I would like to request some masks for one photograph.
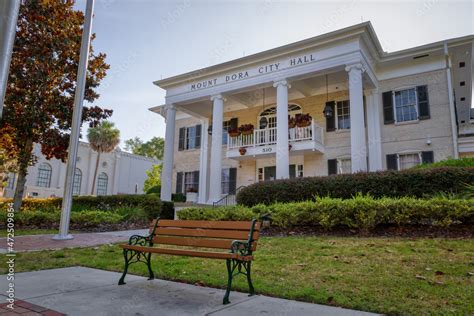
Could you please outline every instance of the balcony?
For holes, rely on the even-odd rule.
[[[229,137],[228,143],[227,158],[238,159],[244,159],[270,156],[275,155],[276,151],[277,133],[277,127],[272,128],[260,129],[254,129],[252,133],[246,134],[241,134],[235,137]],[[310,152],[308,151],[324,153],[324,129],[312,120],[310,125],[305,127],[296,127],[288,129],[290,155],[293,153]]]

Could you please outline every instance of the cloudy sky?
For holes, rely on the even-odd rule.
[[[218,0],[209,1],[191,0],[96,0],[93,30],[97,35],[94,45],[95,52],[105,52],[111,68],[99,91],[101,96],[96,104],[115,110],[112,119],[121,131],[122,141],[137,136],[145,140],[155,136],[164,136],[164,120],[158,115],[147,111],[149,107],[164,104],[164,91],[153,85],[153,81],[255,53],[366,21],[371,21],[385,51],[390,52],[455,37],[474,34],[474,7],[472,1],[413,0],[409,1],[312,1],[236,0],[232,1]],[[77,0],[76,8],[84,11],[86,0]]]

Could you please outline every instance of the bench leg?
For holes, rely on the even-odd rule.
[[[232,266],[232,260],[227,258],[226,263],[228,275],[228,282],[226,292],[223,300],[223,304],[230,304],[229,297],[232,284],[233,271]]]
[[[149,279],[147,280],[153,280],[154,278],[154,274],[151,267],[151,254],[150,252],[146,258],[147,258],[147,265],[149,273]]]
[[[128,270],[129,263],[128,250],[124,248],[123,253],[125,263],[124,266],[124,271],[118,283],[118,285],[120,285],[127,284],[124,281],[126,275]]]
[[[255,295],[255,292],[251,278],[251,261],[248,261],[246,267],[246,273],[249,289],[249,296],[251,296]]]

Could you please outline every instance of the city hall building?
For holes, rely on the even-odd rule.
[[[166,118],[165,150],[162,177],[162,198],[170,201],[172,193],[192,193],[197,202],[211,204],[235,193],[238,188],[261,181],[280,179],[384,170],[402,170],[421,163],[474,154],[474,130],[471,119],[474,36],[451,39],[395,52],[384,52],[370,22],[368,22],[213,66],[154,82],[166,92],[166,104],[149,109]]]

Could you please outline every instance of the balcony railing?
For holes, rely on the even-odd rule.
[[[229,137],[228,145],[228,149],[233,149],[245,147],[266,146],[276,144],[277,140],[277,128],[258,129],[255,129],[251,135],[241,135],[234,137]],[[310,125],[305,127],[301,127],[289,128],[288,133],[289,141],[290,143],[306,141],[313,141],[323,146],[323,128],[317,125],[313,120]]]

